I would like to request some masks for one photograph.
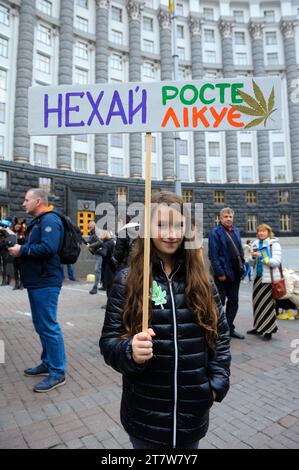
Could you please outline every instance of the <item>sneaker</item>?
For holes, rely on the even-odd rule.
[[[38,366],[33,368],[29,368],[24,371],[24,375],[27,376],[31,377],[32,376],[47,376],[49,373],[48,367],[44,364],[43,363]]]
[[[91,294],[97,294],[97,289],[98,288],[94,287],[88,292]]]
[[[35,392],[42,393],[48,392],[52,390],[65,384],[66,382],[65,377],[64,375],[59,378],[49,375],[50,376],[46,378],[42,380],[42,381],[35,385],[33,389]]]
[[[265,333],[263,337],[263,339],[267,341],[272,339],[272,334],[270,333]]]

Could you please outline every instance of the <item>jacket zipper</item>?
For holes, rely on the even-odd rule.
[[[173,420],[173,448],[176,448],[176,444],[177,422],[177,383],[178,361],[178,352],[177,335],[176,312],[174,297],[172,287],[172,280],[177,271],[179,270],[180,266],[177,269],[172,275],[170,279],[164,269],[162,261],[161,262],[162,269],[168,281],[169,285],[171,300],[172,305],[172,309],[174,328],[174,336],[175,356],[174,379],[174,397]]]

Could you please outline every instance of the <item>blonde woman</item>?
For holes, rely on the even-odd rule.
[[[279,267],[281,263],[281,247],[270,226],[266,224],[260,224],[257,230],[257,238],[252,244],[252,250],[250,260],[250,264],[254,266],[253,304],[254,328],[246,333],[251,334],[262,335],[266,341],[272,339],[272,334],[277,332],[277,328],[275,311],[275,302],[272,296],[271,277],[270,269],[273,269],[273,280],[280,280],[280,274]]]

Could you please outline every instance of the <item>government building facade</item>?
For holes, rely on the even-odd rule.
[[[28,88],[33,85],[87,84],[138,81],[160,81],[173,79],[172,22],[167,0],[0,0],[0,215],[20,215],[24,192],[31,186],[49,189],[53,202],[74,219],[86,234],[88,221],[94,219],[97,204],[126,198],[128,202],[144,201],[145,136],[140,134],[53,136],[28,137]],[[279,235],[299,235],[299,22],[299,0],[269,1],[228,1],[178,0],[176,4],[177,22],[177,53],[179,57],[179,80],[225,78],[241,76],[279,76],[281,80],[283,109],[283,128],[278,131],[183,132],[179,134],[180,176],[185,201],[203,204],[205,235],[217,223],[220,208],[230,205],[236,212],[236,222],[244,236],[253,237],[258,223],[269,223]],[[152,189],[174,189],[175,169],[174,135],[170,133],[153,134],[152,175]]]

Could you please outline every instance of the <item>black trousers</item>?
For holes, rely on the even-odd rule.
[[[222,304],[224,306],[226,305],[225,311],[228,324],[231,332],[233,332],[235,328],[234,321],[237,314],[239,303],[239,297],[240,279],[239,277],[232,281],[228,279],[222,282],[215,278],[215,283],[218,289]]]

